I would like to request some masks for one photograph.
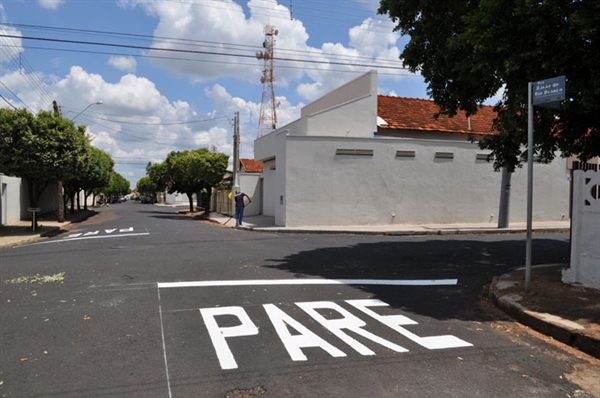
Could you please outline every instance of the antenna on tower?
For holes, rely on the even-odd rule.
[[[277,122],[274,83],[275,79],[273,73],[274,69],[273,64],[273,54],[275,39],[279,32],[275,27],[268,24],[264,27],[265,39],[263,43],[264,51],[258,51],[255,58],[264,60],[264,65],[263,74],[261,77],[261,83],[263,83],[263,89],[258,127],[258,137],[261,137],[277,128]]]

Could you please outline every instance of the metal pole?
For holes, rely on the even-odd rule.
[[[528,85],[528,162],[527,195],[527,231],[526,254],[525,292],[529,291],[531,279],[532,245],[532,220],[533,198],[533,149],[534,141],[533,132],[534,110],[532,94],[533,90],[533,82],[529,82]]]
[[[235,113],[234,126],[233,148],[234,150],[233,169],[232,192],[232,215],[235,215],[235,188],[239,186],[239,162],[240,164],[239,155],[239,146],[240,142],[239,131],[239,122],[240,124],[239,115],[239,111]]]

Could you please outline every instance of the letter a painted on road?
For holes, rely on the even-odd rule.
[[[265,304],[263,306],[280,338],[293,361],[307,361],[306,355],[302,352],[301,348],[314,347],[320,347],[334,357],[345,357],[346,354],[318,336],[294,319],[285,313],[273,304]],[[290,334],[288,327],[295,329],[299,334],[294,335]]]

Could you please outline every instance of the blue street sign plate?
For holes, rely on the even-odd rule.
[[[559,103],[565,99],[566,88],[565,75],[556,77],[535,82],[533,86],[533,105],[552,107],[556,107]]]

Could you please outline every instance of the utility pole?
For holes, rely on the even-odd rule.
[[[235,196],[236,190],[239,186],[239,166],[240,162],[239,157],[240,135],[240,115],[239,111],[235,113],[234,124],[233,149],[233,168],[232,191],[232,215],[235,215]]]
[[[57,222],[61,223],[65,221],[65,206],[63,192],[63,185],[61,180],[57,180],[57,207],[58,205],[57,214]],[[57,101],[53,101],[53,108],[55,117],[61,117],[60,108]]]

